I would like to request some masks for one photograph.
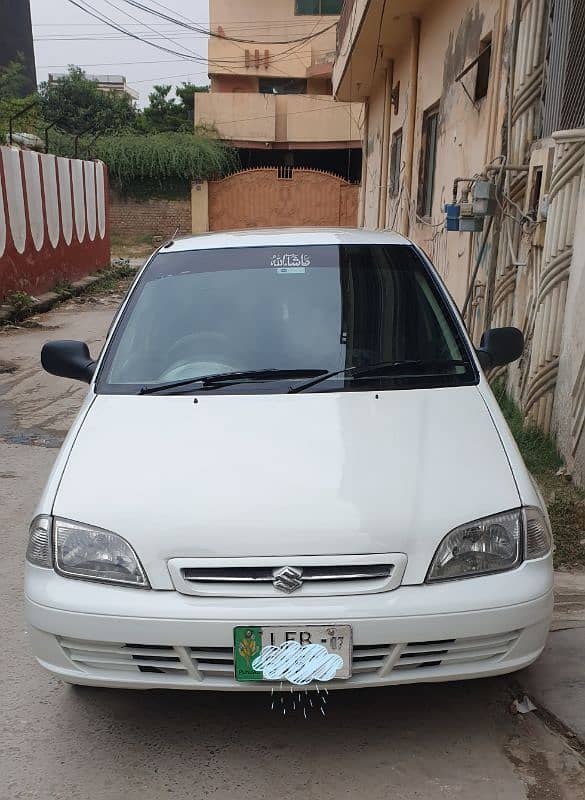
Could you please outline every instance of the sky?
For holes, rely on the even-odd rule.
[[[179,84],[184,81],[200,84],[208,83],[206,64],[160,51],[149,44],[137,41],[100,23],[66,0],[30,0],[36,65],[38,82],[46,80],[49,72],[66,72],[69,64],[79,65],[89,74],[110,74],[125,75],[129,85],[140,93],[139,106],[148,105],[148,96],[155,84]],[[145,38],[151,38],[162,46],[185,53],[193,53],[203,59],[207,59],[207,38],[172,24],[125,4],[123,0],[86,0],[85,5],[112,19],[121,26]],[[147,4],[160,10],[169,16],[186,19],[208,27],[208,0],[166,0],[159,2],[148,0]]]

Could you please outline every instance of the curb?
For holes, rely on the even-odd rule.
[[[83,294],[87,289],[103,280],[104,275],[90,275],[72,283],[67,291],[59,293],[51,291],[44,293],[33,299],[33,302],[25,308],[16,308],[13,306],[5,304],[0,306],[0,322],[17,322],[37,313],[42,313],[48,311],[58,304],[72,297]],[[130,263],[128,266],[136,272],[139,267]]]
[[[542,704],[537,704],[536,708],[533,712],[543,723],[549,730],[563,738],[568,745],[583,759],[585,759],[585,741],[575,731],[556,715],[550,711]],[[511,677],[508,684],[511,691],[511,695],[513,699],[526,695],[532,695],[523,686],[521,679],[515,677]]]

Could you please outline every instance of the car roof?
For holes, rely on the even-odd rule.
[[[302,245],[350,245],[363,244],[408,245],[412,242],[395,232],[363,229],[341,228],[282,227],[284,228],[255,229],[215,232],[179,238],[168,244],[163,246],[164,252],[180,252],[192,250],[234,248],[270,246],[277,247],[292,247]]]

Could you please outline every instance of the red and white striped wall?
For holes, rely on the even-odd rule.
[[[46,291],[59,282],[76,280],[108,264],[110,256],[108,224],[108,193],[107,170],[102,162],[64,158],[6,147],[0,147],[0,301],[12,292],[23,291],[33,295]]]

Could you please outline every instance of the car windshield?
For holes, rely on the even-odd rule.
[[[333,245],[282,247],[255,247],[159,252],[151,261],[135,287],[107,349],[97,383],[99,393],[147,393],[177,381],[176,392],[196,392],[204,389],[194,379],[240,373],[236,377],[210,381],[206,391],[285,392],[297,382],[319,375],[357,368],[321,381],[311,391],[409,388],[466,384],[475,381],[475,371],[453,315],[426,264],[411,245]],[[367,370],[361,376],[359,368],[391,363],[391,370]]]

